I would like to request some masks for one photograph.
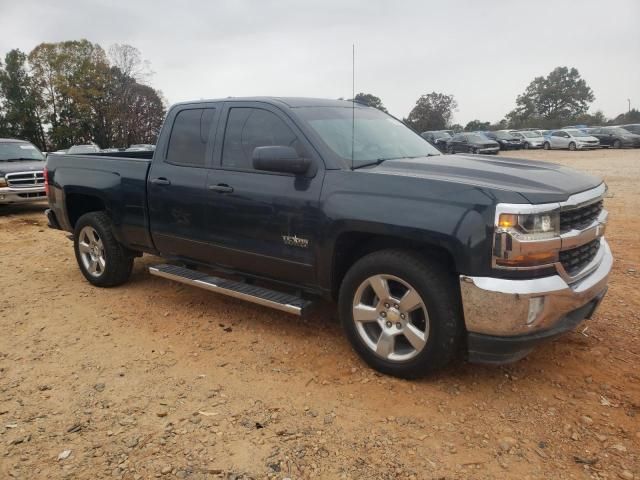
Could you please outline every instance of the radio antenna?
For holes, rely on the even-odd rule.
[[[351,163],[351,170],[354,171],[354,159],[355,137],[355,44],[352,44],[352,140]]]

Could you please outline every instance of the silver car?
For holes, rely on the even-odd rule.
[[[533,149],[542,148],[544,144],[544,137],[537,131],[511,131],[510,133],[518,138],[522,141],[524,149]]]
[[[544,149],[548,150],[553,149],[583,150],[600,148],[600,143],[598,139],[578,129],[562,129],[553,131],[549,136],[545,137]]]

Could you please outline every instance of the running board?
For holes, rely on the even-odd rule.
[[[311,302],[296,296],[244,283],[212,276],[205,273],[178,266],[166,264],[162,264],[149,267],[150,274],[208,290],[282,311],[296,315],[302,316],[311,304]]]

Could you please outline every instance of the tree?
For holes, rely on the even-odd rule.
[[[0,62],[0,99],[2,99],[2,125],[3,135],[19,138],[29,139],[41,148],[45,148],[45,138],[39,114],[38,98],[35,92],[34,83],[27,70],[26,55],[19,50],[15,49],[8,52],[5,57],[5,67]]]
[[[363,104],[372,107],[376,108],[386,113],[388,113],[387,109],[384,106],[380,98],[372,94],[364,93],[359,93],[355,95],[355,102]]]
[[[557,67],[545,77],[536,77],[527,87],[524,93],[518,96],[516,100],[516,108],[507,115],[510,125],[515,128],[535,123],[539,125],[546,126],[567,122],[587,112],[590,104],[594,101],[595,97],[592,90],[581,77],[577,69],[565,67]]]
[[[155,143],[155,138],[164,116],[164,105],[160,93],[141,83],[151,74],[148,66],[137,49],[129,45],[113,45],[108,56],[100,45],[84,40],[53,43],[43,43],[35,47],[29,55],[36,88],[35,96],[43,107],[42,117],[47,126],[47,139],[53,148],[65,148],[78,143],[96,142],[101,147],[121,146],[125,147],[133,143]]]
[[[608,123],[615,125],[622,125],[627,124],[640,123],[640,111],[636,109],[631,109],[629,112],[623,113],[617,116]]]
[[[457,102],[453,96],[435,92],[420,96],[405,122],[416,131],[421,132],[431,130],[438,130],[445,129],[450,123],[453,116],[453,112],[457,107]]]
[[[465,131],[485,131],[489,130],[491,126],[491,122],[483,122],[479,120],[473,120],[469,122],[468,122],[464,128]]]

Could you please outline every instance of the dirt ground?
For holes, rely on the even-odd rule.
[[[92,288],[81,276],[65,233],[47,229],[42,206],[0,208],[0,478],[190,478],[240,478],[482,479],[505,478],[532,479],[640,479],[640,150],[587,152],[519,152],[513,155],[559,162],[605,177],[610,189],[605,207],[611,212],[607,235],[616,258],[609,293],[595,317],[580,329],[542,347],[518,363],[503,367],[487,367],[458,363],[438,375],[417,382],[384,377],[367,368],[352,351],[342,333],[331,305],[324,305],[304,320],[148,275],[146,268],[158,260],[150,256],[137,260],[131,282],[114,290]]]

